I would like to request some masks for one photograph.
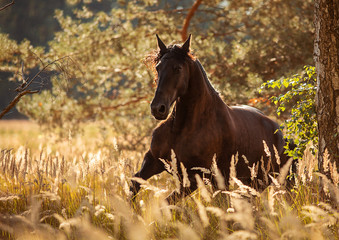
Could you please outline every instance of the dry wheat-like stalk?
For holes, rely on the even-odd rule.
[[[283,185],[285,182],[287,176],[289,172],[289,170],[293,162],[293,158],[289,158],[287,162],[285,164],[280,170],[279,175],[277,179],[279,185]]]
[[[337,169],[336,162],[331,162],[329,163],[330,175],[332,180],[335,185],[338,185],[339,183],[339,174]]]
[[[249,162],[246,156],[244,155],[242,155],[242,157],[244,161],[246,164],[247,165],[249,165]]]
[[[254,240],[258,239],[257,235],[254,232],[242,230],[238,230],[240,231],[235,231],[235,232],[227,236],[227,239],[232,240]]]
[[[238,193],[241,195],[250,197],[254,196],[255,197],[259,197],[260,195],[260,193],[256,190],[253,188],[242,183],[239,179],[235,178],[233,178],[234,183],[238,185],[239,189],[232,191]]]
[[[305,163],[304,167],[305,175],[306,175],[304,180],[311,181],[312,181],[313,177],[313,173],[316,169],[318,164],[317,158],[312,154],[310,150],[311,146],[312,145],[308,144],[304,152],[303,158],[302,158]]]
[[[276,147],[275,146],[274,144],[273,147],[273,148],[275,156],[276,161],[279,166],[280,166],[281,163],[279,153]]]
[[[180,165],[183,176],[183,187],[190,187],[190,182],[189,180],[187,171],[183,163],[181,162],[180,161]]]
[[[338,187],[331,182],[327,177],[327,176],[323,174],[316,172],[318,173],[314,173],[318,176],[321,177],[322,181],[321,180],[322,187],[325,193],[329,196],[333,203],[338,207],[339,205],[339,191]]]
[[[172,173],[172,169],[171,166],[165,159],[159,158],[159,160],[163,163],[165,168],[167,172]]]
[[[199,216],[201,221],[203,225],[203,227],[207,227],[209,224],[209,219],[207,215],[206,208],[204,206],[199,200],[195,199],[194,200],[197,206]]]
[[[234,208],[234,213],[226,215],[225,218],[227,220],[232,220],[240,224],[241,228],[244,230],[253,231],[255,226],[255,220],[252,213],[252,208],[250,203],[243,199],[233,198],[231,198],[231,202]]]
[[[205,201],[210,202],[211,200],[211,196],[206,187],[203,181],[199,175],[197,173],[195,176],[198,188],[200,189],[201,196],[203,197]]]
[[[234,155],[232,155],[230,164],[230,168],[229,183],[230,187],[234,188],[234,183],[233,179],[236,178],[236,164],[237,160],[236,160]]]
[[[323,167],[323,170],[325,173],[329,171],[330,156],[327,149],[325,149],[323,156],[323,165],[322,163]]]
[[[248,166],[248,167],[250,171],[251,177],[251,181],[254,181],[255,178],[257,178],[258,169],[259,165],[259,162],[258,164],[254,163],[253,162],[253,166],[251,167]]]
[[[183,239],[197,240],[201,239],[201,238],[195,230],[190,227],[186,225],[179,222],[176,224],[175,224],[178,230],[179,234],[179,239],[185,240]]]
[[[265,164],[262,156],[260,160],[261,164],[261,169],[263,173],[264,180],[264,184],[267,185],[268,185],[268,178],[267,173],[265,168]]]
[[[198,167],[194,167],[190,169],[192,170],[196,170],[202,172],[204,174],[211,174],[211,170],[206,168]]]
[[[223,190],[225,190],[226,189],[225,180],[222,174],[217,165],[216,160],[216,154],[213,156],[211,170],[215,178],[217,183],[218,189]]]
[[[171,149],[171,163],[170,161],[172,171],[172,175],[173,175],[176,188],[175,191],[179,193],[180,193],[181,185],[179,177],[179,174],[177,166],[178,166],[177,163],[177,159],[175,153],[173,149]]]
[[[269,211],[270,215],[274,216],[278,215],[277,214],[274,209],[274,204],[275,200],[274,195],[275,191],[274,193],[274,188],[271,186],[270,186],[266,189],[268,189],[267,196],[267,204]]]
[[[225,210],[224,212],[221,208],[217,207],[210,206],[206,207],[206,211],[210,212],[214,214],[220,218],[225,216],[226,215]]]
[[[267,144],[265,140],[261,141],[263,142],[264,150],[268,158],[270,158],[271,157],[271,153]]]

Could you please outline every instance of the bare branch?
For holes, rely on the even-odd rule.
[[[20,92],[26,90],[37,77],[51,65],[56,63],[57,62],[58,62],[66,58],[68,58],[68,56],[63,56],[65,57],[62,57],[51,62],[46,65],[37,73],[36,73],[34,77],[30,80],[27,79],[27,82],[24,82],[21,86],[16,89],[16,91]]]
[[[12,1],[3,7],[0,8],[0,12],[1,11],[11,6],[11,5],[15,4],[15,1],[13,0]]]
[[[187,32],[190,22],[191,19],[194,15],[202,1],[203,0],[196,0],[192,7],[188,13],[187,15],[182,29],[181,32],[182,41],[185,41],[187,38]]]
[[[37,77],[40,77],[40,74],[44,71],[51,65],[66,58],[68,58],[68,56],[67,56],[60,58],[53,61],[44,66],[39,72],[35,74],[35,76],[31,79],[25,79],[24,72],[24,64],[22,61],[22,72],[23,82],[20,86],[15,89],[18,93],[15,97],[8,105],[0,114],[0,119],[14,107],[24,95],[29,94],[34,94],[40,92],[40,90],[31,90],[27,89],[31,84]],[[40,60],[42,63],[41,59]]]
[[[8,112],[18,103],[22,96],[23,96],[27,94],[32,94],[37,93],[40,91],[38,90],[27,90],[23,91],[17,94],[16,96],[11,102],[0,114],[0,119]]]

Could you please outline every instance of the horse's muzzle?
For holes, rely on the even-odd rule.
[[[158,120],[165,120],[167,118],[169,110],[168,112],[168,108],[169,109],[165,104],[161,103],[156,103],[152,102],[151,107],[151,112],[154,117]]]

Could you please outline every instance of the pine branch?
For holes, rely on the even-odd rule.
[[[0,11],[4,10],[12,5],[16,4],[15,3],[15,1],[13,0],[11,2],[4,6],[0,8]]]

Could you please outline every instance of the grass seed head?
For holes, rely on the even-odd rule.
[[[230,170],[229,183],[230,187],[234,188],[234,183],[233,179],[236,178],[236,168],[235,157],[233,154],[231,158]]]
[[[279,153],[276,147],[275,146],[274,144],[273,147],[273,148],[275,156],[276,161],[279,166],[280,166],[281,163]]]
[[[222,190],[226,190],[225,180],[222,174],[217,165],[216,160],[216,153],[213,157],[212,161],[212,165],[211,169],[213,174],[215,178],[217,183],[218,189]]]
[[[209,202],[211,201],[211,197],[210,194],[207,189],[205,185],[205,184],[201,178],[197,173],[195,176],[197,183],[198,187],[200,190],[201,195],[205,201]]]
[[[180,165],[183,176],[183,187],[190,187],[190,182],[188,176],[187,171],[183,163],[181,162],[180,161]]]

